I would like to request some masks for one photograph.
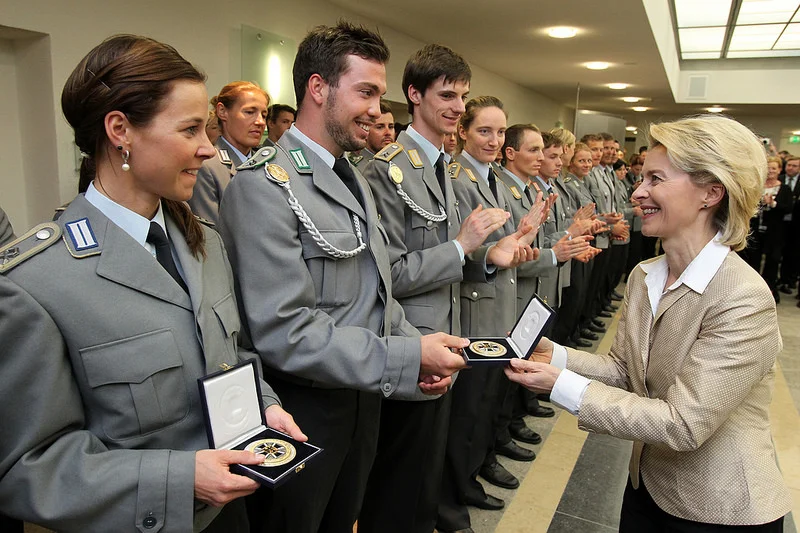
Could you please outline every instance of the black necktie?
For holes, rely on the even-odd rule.
[[[532,196],[531,195],[530,188],[527,186],[524,187],[524,192],[531,205],[533,204]]]
[[[151,222],[146,242],[153,244],[156,250],[156,256],[157,260],[162,266],[175,280],[182,288],[182,289],[188,293],[187,287],[180,275],[173,259],[168,239],[165,232],[161,226],[155,222]]]
[[[488,180],[490,189],[494,197],[495,201],[499,204],[499,197],[497,191],[496,178],[495,174],[493,170],[490,165],[489,169]]]
[[[435,164],[435,173],[442,192],[443,196],[445,195],[445,172],[444,153],[440,153],[439,157]]]
[[[364,207],[364,205],[355,175],[349,163],[345,157],[341,157],[336,159],[332,169],[340,178],[344,184],[350,191],[362,207]]]

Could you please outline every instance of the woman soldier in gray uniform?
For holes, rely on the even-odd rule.
[[[239,497],[253,492],[259,484],[229,471],[231,463],[257,464],[262,458],[248,451],[209,450],[196,379],[253,355],[236,348],[240,326],[230,268],[218,233],[200,224],[183,203],[190,197],[198,168],[215,153],[203,130],[207,117],[205,76],[167,45],[139,36],[115,36],[95,47],[72,72],[62,93],[62,111],[75,132],[75,142],[86,155],[81,168],[81,193],[70,203],[56,223],[41,224],[0,250],[0,331],[4,351],[0,359],[3,435],[0,441],[0,513],[60,531],[134,532],[247,531],[247,519]],[[305,439],[265,382],[261,384],[268,425]]]
[[[216,151],[215,157],[205,160],[198,173],[193,195],[188,203],[195,214],[216,224],[219,219],[219,207],[225,188],[236,173],[236,168],[249,158],[253,149],[259,146],[266,126],[267,110],[269,98],[266,92],[254,83],[245,81],[235,81],[224,86],[218,95],[213,97],[210,102],[216,114],[221,133],[214,144]]]

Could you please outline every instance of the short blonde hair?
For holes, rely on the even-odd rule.
[[[564,128],[555,128],[548,132],[558,139],[563,146],[568,147],[574,146],[576,141],[576,137],[571,131]]]
[[[722,235],[722,242],[736,251],[742,250],[746,246],[751,217],[755,214],[762,194],[767,172],[766,152],[757,136],[749,129],[733,119],[718,115],[702,115],[685,118],[677,121],[651,125],[649,129],[649,144],[651,149],[662,145],[666,150],[668,159],[675,168],[688,174],[696,185],[721,184],[725,190],[725,195],[714,211],[714,223]]]
[[[772,163],[776,163],[782,168],[783,164],[783,160],[781,157],[777,156],[771,156],[767,157],[767,164]]]

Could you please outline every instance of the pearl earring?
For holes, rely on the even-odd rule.
[[[121,164],[121,169],[126,172],[130,170],[130,166],[128,162],[128,160],[130,156],[130,151],[128,150],[124,150],[122,154],[123,162],[122,166]]]

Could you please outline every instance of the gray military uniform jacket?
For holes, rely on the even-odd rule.
[[[550,306],[554,308],[560,307],[563,288],[570,286],[571,260],[558,264],[555,275],[543,276],[539,278],[539,283],[536,293]],[[564,205],[564,199],[559,195],[552,207],[545,222],[540,229],[543,233],[542,247],[551,249],[565,234],[568,227],[567,220],[567,212]],[[542,192],[544,199],[557,192],[553,183],[551,183],[552,191],[548,191],[547,187],[542,187],[538,179],[533,179],[532,184],[536,193]]]
[[[197,175],[197,179],[193,191],[193,196],[188,202],[193,212],[200,217],[217,224],[219,220],[219,206],[224,191],[236,173],[236,168],[243,163],[221,137],[215,142],[216,156],[204,161]]]
[[[544,229],[540,227],[532,245],[540,249],[540,256],[536,260],[523,263],[517,267],[517,311],[520,315],[524,310],[529,300],[538,289],[541,277],[557,276],[557,265],[552,249],[541,247],[544,237]],[[527,196],[524,189],[520,189],[518,182],[511,176],[509,171],[501,167],[501,171],[497,174],[499,180],[507,189],[511,197],[507,199],[515,228],[519,225],[520,220],[528,213],[532,205]],[[532,197],[535,200],[535,190],[531,189]]]
[[[630,196],[626,182],[615,178],[615,205],[618,212],[622,213],[629,226],[629,231],[633,231],[635,218],[633,211],[633,206],[630,200]],[[617,240],[612,241],[612,245],[624,245],[630,243],[630,234],[629,237],[623,241]]]
[[[597,213],[608,213],[614,211],[614,186],[612,178],[609,177],[603,167],[598,165],[592,168],[590,172],[584,179],[584,184],[588,187],[596,205]],[[596,235],[594,246],[601,249],[607,249],[610,244],[610,239],[608,231]]]
[[[406,321],[402,308],[393,297],[387,237],[379,219],[369,187],[357,171],[356,175],[364,208],[324,160],[289,130],[279,140],[275,157],[269,163],[273,173],[288,175],[288,188],[269,178],[265,165],[249,170],[241,170],[226,190],[221,207],[220,230],[228,248],[237,283],[240,307],[246,322],[243,330],[265,364],[265,372],[279,374],[282,378],[310,386],[382,392],[385,397],[411,398],[416,393],[420,368],[421,348],[418,331]],[[336,258],[323,248],[320,237],[343,252],[359,248],[358,231],[367,247],[352,257]],[[292,208],[302,207],[306,221],[314,222],[315,235]]]
[[[516,309],[516,269],[496,269],[494,279],[483,281],[463,281],[460,286],[461,316],[462,334],[466,336],[505,336],[515,324],[517,318]],[[498,179],[497,186],[498,198],[495,198],[486,182],[463,154],[459,154],[448,168],[462,219],[480,204],[487,208],[498,208],[508,211],[510,208],[507,190]],[[484,264],[490,246],[506,236],[513,234],[516,230],[512,217],[503,226],[488,236],[484,245],[471,254],[470,260],[477,264]]]
[[[347,157],[353,166],[361,172],[363,173],[366,168],[368,163],[374,158],[375,154],[368,149],[369,148],[365,148],[357,152],[348,153]]]
[[[60,531],[132,532],[148,530],[179,533],[203,530],[220,510],[194,501],[195,451],[209,447],[196,379],[248,356],[236,348],[240,323],[233,291],[233,277],[219,235],[205,227],[207,259],[194,259],[173,220],[165,212],[165,219],[191,298],[145,249],[80,195],[71,203],[57,222],[39,226],[13,244],[20,255],[0,267],[0,335],[3,345],[0,417],[3,421],[4,437],[0,441],[0,505],[7,514]],[[268,385],[261,383],[266,407],[277,401]],[[45,248],[25,258],[30,248]]]
[[[458,284],[462,279],[462,266],[459,251],[452,241],[458,235],[460,220],[450,178],[445,179],[445,191],[441,190],[434,169],[413,139],[402,131],[397,142],[389,145],[376,156],[364,171],[364,175],[373,191],[381,222],[389,238],[388,252],[391,265],[393,294],[403,307],[407,319],[424,334],[442,331],[458,335],[460,330],[459,306],[455,303],[458,298]],[[390,167],[396,167],[402,174],[402,182],[398,185],[389,174]],[[441,217],[442,209],[447,218],[441,221],[431,221],[435,216]],[[411,208],[408,202],[413,202],[425,216]],[[398,187],[408,196],[408,201],[398,194]]]

